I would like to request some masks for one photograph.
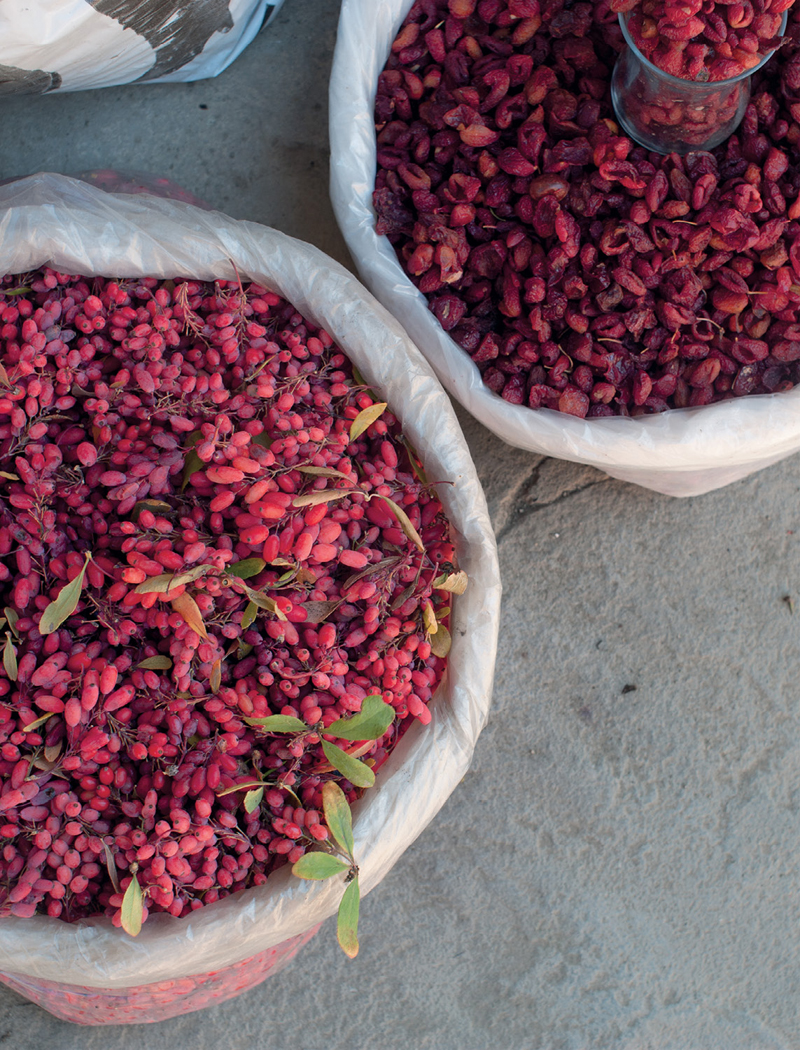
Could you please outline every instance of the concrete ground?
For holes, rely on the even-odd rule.
[[[80,1028],[60,1021],[0,987],[0,1045],[22,1050],[494,1050],[795,1050],[800,1047],[798,938],[800,829],[800,716],[796,670],[800,661],[800,514],[796,457],[707,496],[678,501],[609,479],[597,471],[513,450],[460,412],[497,531],[505,589],[493,711],[469,773],[437,818],[362,906],[360,956],[352,963],[339,951],[330,921],[284,972],[227,1004],[151,1026]],[[327,84],[340,5],[334,0],[287,0],[280,14],[228,71],[212,81],[5,100],[0,121],[0,177],[112,167],[163,174],[218,208],[304,238],[349,265],[327,198]]]

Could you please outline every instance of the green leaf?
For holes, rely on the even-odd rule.
[[[286,615],[278,606],[274,599],[260,591],[254,590],[245,584],[243,584],[245,592],[251,603],[275,616],[278,620],[286,621]]]
[[[250,814],[258,810],[264,795],[264,788],[263,786],[256,789],[252,789],[247,792],[244,799],[244,807],[247,813]]]
[[[204,469],[206,465],[197,454],[193,447],[196,444],[203,438],[202,432],[198,430],[190,433],[187,439],[187,444],[190,448],[185,460],[182,482],[180,491],[183,492],[187,486],[191,475],[200,470]]]
[[[125,891],[121,907],[121,926],[126,933],[133,937],[137,936],[141,930],[143,919],[143,894],[137,878],[134,873],[128,886]]]
[[[351,495],[360,490],[346,489],[325,489],[298,496],[292,501],[292,505],[297,508],[318,505],[326,503]]]
[[[350,808],[345,795],[339,785],[332,781],[327,781],[322,788],[323,809],[326,823],[335,842],[353,862],[354,841],[352,827],[352,817]]]
[[[303,855],[292,867],[292,873],[299,878],[311,880],[323,880],[348,870],[351,865],[326,852],[314,851]]]
[[[278,715],[272,715],[260,718],[245,718],[244,720],[248,725],[259,727],[269,732],[283,733],[306,732],[309,730],[309,726],[302,721],[292,716]]]
[[[7,632],[6,639],[3,651],[3,663],[8,679],[13,682],[17,682],[18,672],[18,668],[16,656],[16,651],[11,640],[11,635]]]
[[[323,751],[329,763],[355,786],[364,788],[374,786],[375,776],[371,768],[364,763],[352,757],[335,745],[328,741],[323,739],[322,744]]]
[[[349,958],[355,958],[360,950],[357,936],[359,915],[360,895],[358,877],[354,876],[346,888],[338,910],[337,921],[337,938],[340,946]]]
[[[141,669],[164,670],[169,670],[172,666],[172,661],[169,657],[162,655],[158,655],[144,659],[135,666]]]
[[[397,518],[401,528],[404,533],[415,545],[420,551],[424,553],[424,545],[421,538],[405,512],[396,502],[387,497],[381,497],[390,508]]]
[[[258,575],[266,566],[266,562],[261,558],[248,558],[231,564],[225,570],[226,574],[242,579],[246,579]]]
[[[427,486],[429,482],[417,452],[413,445],[404,436],[401,438],[407,449],[412,470],[415,476],[423,485]]]
[[[248,628],[256,619],[258,612],[258,607],[255,602],[250,601],[246,607],[242,616],[241,626],[243,630]]]
[[[360,411],[351,424],[349,434],[350,443],[354,441],[372,425],[383,413],[387,407],[387,403],[377,402]]]
[[[52,633],[75,611],[80,599],[82,586],[86,570],[91,554],[86,552],[84,565],[76,577],[62,588],[57,598],[48,604],[42,615],[38,628],[40,635],[46,635]]]
[[[327,728],[326,732],[339,738],[355,741],[360,740],[375,740],[382,736],[393,722],[395,715],[394,709],[377,694],[366,697],[363,702],[361,711],[351,717],[337,720]]]

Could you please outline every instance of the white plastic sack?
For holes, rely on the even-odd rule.
[[[551,409],[535,410],[509,404],[483,384],[478,367],[438,324],[424,297],[406,276],[387,237],[376,236],[372,198],[377,167],[373,110],[378,77],[386,62],[392,42],[413,0],[343,0],[330,86],[331,196],[336,217],[362,279],[384,305],[394,313],[430,362],[446,389],[478,420],[510,445],[558,458],[592,465],[612,476],[672,496],[693,496],[727,485],[800,450],[800,389],[774,395],[757,395],[694,409],[675,409],[650,417],[583,420]]]
[[[185,82],[215,76],[233,62],[261,28],[274,17],[284,0],[25,0],[0,0],[0,96],[98,88],[134,82]]]
[[[0,274],[16,274],[48,264],[65,273],[88,275],[252,279],[284,296],[305,316],[331,333],[375,390],[389,402],[421,456],[430,477],[453,482],[440,486],[440,496],[455,531],[458,561],[469,577],[468,589],[453,602],[452,645],[447,671],[431,707],[433,719],[426,728],[415,722],[381,770],[375,785],[354,808],[355,853],[364,894],[374,888],[432,819],[465,774],[489,709],[499,621],[500,585],[496,546],[481,486],[450,402],[428,365],[401,328],[349,272],[315,248],[266,227],[170,200],[114,194],[63,176],[42,173],[0,188]],[[152,915],[134,940],[102,917],[71,924],[47,917],[0,920],[0,972],[100,989],[120,989],[219,970],[307,932],[337,910],[343,887],[338,879],[313,884],[292,876],[287,866],[269,877],[267,884],[236,894],[179,920],[165,914]]]

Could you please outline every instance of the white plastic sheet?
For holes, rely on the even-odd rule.
[[[774,395],[758,395],[696,409],[671,410],[651,417],[584,420],[548,409],[534,410],[506,403],[483,384],[478,369],[466,353],[446,334],[427,307],[426,300],[405,275],[388,240],[375,234],[375,216],[371,200],[377,164],[373,112],[377,81],[397,32],[413,0],[343,0],[330,87],[331,195],[336,217],[363,281],[402,324],[433,367],[446,389],[477,419],[507,443],[537,453],[594,466],[612,476],[672,496],[693,496],[727,485],[800,450],[800,389]]]
[[[155,82],[189,81],[216,76],[240,54],[260,29],[274,17],[284,0],[25,0],[0,0],[0,96],[98,88],[138,81]]]
[[[399,325],[345,269],[313,247],[268,228],[170,200],[112,194],[63,176],[42,174],[0,188],[0,274],[15,274],[48,264],[65,273],[92,275],[253,279],[286,297],[302,314],[331,333],[375,390],[389,402],[421,455],[430,479],[452,482],[438,488],[454,530],[459,564],[469,575],[469,588],[453,602],[452,645],[447,672],[432,704],[433,721],[425,728],[415,722],[382,768],[376,784],[354,808],[355,851],[363,893],[370,892],[429,823],[465,774],[489,708],[499,623],[500,585],[497,552],[483,492],[450,402],[427,363]],[[0,971],[103,989],[119,989],[221,969],[307,931],[337,910],[343,887],[337,880],[311,884],[281,869],[263,885],[205,907],[182,920],[162,914],[151,916],[135,940],[101,918],[71,924],[45,917],[0,921]]]

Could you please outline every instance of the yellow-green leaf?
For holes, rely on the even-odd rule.
[[[1,477],[7,480],[15,481],[19,481],[20,479],[18,475],[8,472],[4,471],[0,471],[0,477]]]
[[[209,640],[202,614],[195,600],[187,591],[183,593],[171,601],[172,607],[195,633],[207,641]]]
[[[351,424],[349,434],[350,443],[354,441],[372,425],[383,413],[387,407],[387,403],[379,402],[371,405],[359,412]]]
[[[329,763],[355,786],[364,788],[374,786],[375,776],[371,768],[364,763],[352,757],[340,748],[325,739],[321,741],[323,751]]]
[[[150,593],[154,592],[167,594],[171,588],[188,584],[206,574],[214,566],[203,564],[186,571],[174,574],[161,574],[150,578],[135,587],[135,593]]]
[[[292,505],[297,508],[317,505],[334,501],[351,495],[358,490],[348,489],[325,489],[298,496],[293,500]]]
[[[435,656],[442,658],[447,656],[451,647],[451,636],[449,630],[440,622],[437,632],[430,637],[431,650]]]
[[[13,682],[17,682],[18,670],[16,651],[11,640],[11,635],[7,632],[6,639],[3,651],[3,663],[8,679]]]
[[[137,936],[141,930],[143,919],[143,894],[135,872],[128,886],[125,891],[121,907],[121,926],[126,933],[133,937]]]
[[[19,637],[16,627],[19,617],[19,616],[15,609],[8,607],[4,607],[3,612],[10,628],[15,637]]]
[[[348,857],[353,860],[354,843],[351,811],[345,795],[340,786],[331,780],[324,784],[322,791],[323,809],[327,826],[335,842]]]
[[[273,715],[269,716],[256,718],[245,718],[244,721],[249,725],[261,728],[269,732],[287,733],[300,732],[306,732],[310,729],[306,723],[292,716],[278,715]]]
[[[430,601],[425,601],[422,606],[423,622],[426,631],[430,636],[438,632],[439,626],[433,606]]]
[[[359,950],[358,935],[358,928],[360,897],[358,877],[354,876],[346,888],[338,910],[337,921],[337,937],[339,945],[349,958],[355,958]]]
[[[390,508],[397,518],[401,528],[404,533],[415,545],[420,551],[424,553],[424,545],[420,536],[404,510],[395,502],[386,496],[381,497]]]
[[[247,791],[256,790],[263,787],[263,781],[257,779],[241,782],[230,787],[217,792],[217,797],[221,797],[235,793],[243,790]]]
[[[299,878],[310,880],[323,880],[348,870],[349,865],[340,859],[322,851],[314,851],[303,855],[292,867],[292,873]]]
[[[38,728],[48,721],[52,716],[54,712],[47,712],[47,713],[39,717],[22,728],[22,732],[31,732]]]
[[[256,619],[258,612],[258,607],[255,602],[250,601],[246,607],[242,616],[241,627],[246,630]]]
[[[85,562],[79,574],[62,588],[57,598],[48,604],[42,615],[38,628],[40,635],[46,635],[52,633],[75,611],[80,599],[82,586],[86,570],[91,554],[87,552],[85,556]]]
[[[249,815],[259,809],[264,793],[264,787],[262,786],[256,789],[250,790],[246,793],[244,800],[244,808]]]

